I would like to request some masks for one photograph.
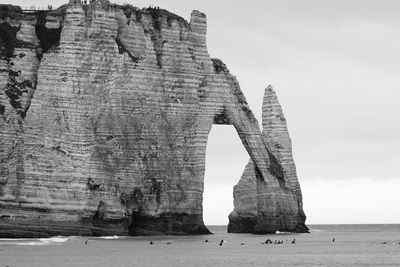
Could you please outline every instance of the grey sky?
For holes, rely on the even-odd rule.
[[[329,222],[342,223],[400,223],[400,214],[393,214],[400,202],[400,194],[388,196],[389,191],[400,186],[400,117],[400,16],[400,1],[394,0],[338,0],[334,1],[312,0],[279,0],[234,1],[222,0],[187,1],[125,0],[133,5],[140,7],[159,6],[188,19],[192,10],[197,9],[207,14],[208,26],[207,42],[210,55],[222,59],[237,77],[254,113],[261,119],[261,106],[264,88],[270,83],[274,86],[286,116],[293,143],[294,157],[304,195],[304,204],[309,223]],[[232,126],[213,126],[208,147],[205,195],[205,217],[207,223],[225,223],[232,206],[232,187],[238,180],[248,159]],[[35,0],[35,4],[44,6],[50,3],[55,7],[68,1]],[[28,6],[34,2],[28,0],[10,0],[11,3]],[[319,193],[337,186],[337,191],[334,197]],[[352,195],[348,188],[356,191],[352,210],[348,205]],[[380,201],[371,202],[368,209],[362,209],[372,197]],[[337,209],[335,216],[331,218],[332,209]],[[382,216],[386,211],[392,215],[388,217]]]

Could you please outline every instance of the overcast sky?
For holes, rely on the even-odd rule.
[[[400,0],[337,0],[333,1],[313,0],[257,0],[253,1],[223,0],[179,0],[137,0],[127,2],[137,7],[160,6],[189,20],[191,10],[196,9],[206,13],[208,22],[207,42],[210,55],[222,59],[239,81],[242,89],[253,111],[260,121],[264,88],[270,83],[274,86],[286,117],[293,144],[294,157],[303,194],[305,210],[309,224],[328,223],[400,223],[400,154]],[[206,224],[226,224],[228,214],[233,209],[232,186],[237,183],[249,158],[232,126],[221,126],[215,125],[211,131],[207,153],[204,204],[204,215]],[[37,6],[51,4],[55,7],[68,1],[35,0]],[[31,0],[0,1],[27,6],[33,4]]]

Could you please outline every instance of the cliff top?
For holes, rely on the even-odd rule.
[[[175,20],[186,27],[189,27],[189,23],[187,20],[180,16],[170,12],[168,10],[157,7],[152,7],[152,6],[141,8],[136,7],[129,4],[117,4],[111,3],[107,0],[70,0],[68,4],[65,4],[55,9],[51,9],[50,7],[42,8],[32,6],[32,8],[28,10],[23,9],[19,6],[8,4],[0,4],[0,19],[3,20],[7,18],[14,20],[19,20],[26,17],[26,15],[41,13],[56,16],[63,16],[68,6],[75,5],[79,5],[87,8],[90,6],[100,6],[104,8],[117,9],[121,10],[127,18],[131,18],[132,16],[136,16],[136,18],[140,18],[140,16],[144,14],[151,15],[154,21],[158,21],[162,17],[166,17],[168,22]],[[192,11],[198,16],[202,17],[206,17],[206,15],[196,10]]]
[[[138,17],[138,14],[150,14],[153,18],[153,20],[157,21],[157,18],[162,17],[167,17],[167,21],[176,20],[181,23],[187,27],[188,27],[189,23],[187,20],[175,14],[168,11],[169,10],[162,9],[158,7],[149,7],[140,9],[137,7],[133,6],[129,4],[121,5],[115,4],[111,4],[110,7],[122,10],[122,11],[127,18],[129,18],[134,15]]]
[[[39,13],[45,13],[50,15],[59,16],[63,16],[68,6],[69,5],[65,4],[61,6],[56,9],[39,9],[35,10],[34,7],[28,12],[19,6],[12,5],[8,4],[0,4],[0,19],[3,20],[7,18],[9,18],[13,20],[19,20],[26,16],[27,15],[33,15]]]

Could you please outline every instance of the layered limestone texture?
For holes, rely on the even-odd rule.
[[[296,168],[293,160],[291,140],[287,128],[287,123],[276,95],[271,85],[265,89],[262,111],[263,138],[268,150],[274,157],[283,170],[283,176],[278,187],[270,185],[266,182],[273,177],[263,180],[254,163],[251,159],[250,159],[239,182],[234,188],[234,211],[230,214],[229,219],[228,232],[269,233],[274,233],[277,231],[300,232],[308,232],[305,222],[306,217],[303,211],[301,191],[296,172]]]
[[[281,188],[284,177],[284,169],[269,150],[258,124],[245,99],[235,78],[220,60],[210,58],[206,44],[206,15],[194,10],[189,22],[165,10],[149,8],[139,9],[129,5],[122,6],[112,5],[106,0],[89,1],[89,5],[82,5],[80,1],[72,1],[56,10],[25,13],[15,6],[0,5],[0,237],[31,237],[57,235],[209,234],[202,220],[202,199],[207,139],[213,123],[234,125],[258,173],[258,178],[266,187]]]

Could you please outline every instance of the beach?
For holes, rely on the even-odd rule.
[[[201,236],[174,236],[108,237],[55,237],[47,239],[0,239],[0,267],[7,266],[11,267],[18,266],[400,266],[400,225],[310,225],[311,234],[301,234],[279,233],[275,235],[231,234],[226,233],[226,226],[208,226],[214,234]],[[263,244],[268,238],[273,241],[281,240],[284,244]],[[224,239],[222,246],[218,244]],[[291,243],[295,238],[295,244]]]

